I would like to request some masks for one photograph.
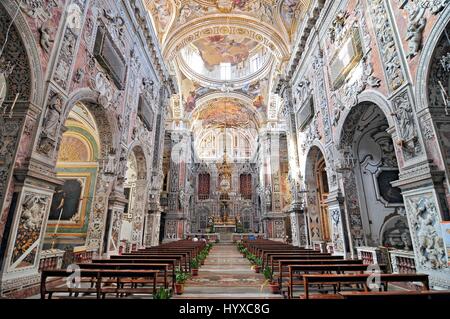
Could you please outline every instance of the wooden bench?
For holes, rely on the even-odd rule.
[[[82,269],[79,271],[80,279],[84,278],[93,279],[94,287],[76,287],[72,288],[67,286],[51,287],[47,287],[47,279],[51,277],[67,278],[74,273],[63,270],[43,270],[41,274],[41,283],[40,287],[41,299],[45,299],[45,296],[48,295],[48,299],[51,299],[54,293],[68,293],[70,298],[73,294],[85,293],[87,294],[96,293],[96,299],[105,298],[106,294],[113,293],[118,297],[123,294],[146,294],[153,295],[156,291],[156,284],[159,271],[157,270],[116,270],[94,269]],[[147,288],[135,288],[123,287],[120,280],[130,278],[145,278],[152,279],[153,287],[149,289]],[[103,281],[110,281],[111,278],[115,278],[116,287],[103,285]]]
[[[366,273],[361,274],[324,274],[318,275],[306,274],[302,275],[303,279],[304,292],[303,299],[309,299],[310,297],[309,288],[311,284],[327,285],[356,284],[362,285],[365,292],[370,291],[367,283],[368,277],[374,274]],[[383,284],[384,290],[387,291],[388,287],[388,283],[395,282],[421,282],[423,286],[422,290],[429,291],[429,282],[428,275],[424,274],[377,274],[380,279],[380,283]]]
[[[163,283],[165,288],[169,288],[168,276],[169,270],[169,264],[162,264],[144,263],[140,264],[132,263],[86,263],[77,265],[82,269],[94,269],[117,270],[156,270],[163,274],[162,275]],[[138,283],[148,283],[147,281],[137,280],[132,280],[129,282],[134,284]],[[171,278],[172,284],[175,280],[175,269],[173,269],[172,276],[172,280]],[[160,276],[157,277],[160,278]]]
[[[136,265],[143,264],[160,264],[165,265],[166,263],[169,267],[168,268],[171,273],[172,283],[172,289],[175,289],[175,284],[177,261],[176,259],[95,259],[94,258],[93,263],[110,264],[138,264]]]
[[[367,270],[370,265],[364,264],[337,264],[325,265],[321,264],[315,265],[310,264],[308,265],[288,265],[289,270],[288,291],[287,291],[289,300],[293,298],[294,286],[303,286],[304,284],[303,277],[307,274],[311,272],[324,274],[325,273],[330,273],[334,272],[338,274],[347,273],[362,273]]]
[[[409,290],[405,291],[380,291],[358,292],[353,292],[347,291],[338,293],[343,299],[350,300],[368,300],[372,301],[389,299],[390,300],[435,300],[450,301],[450,291],[414,291]]]
[[[363,264],[363,260],[355,260],[333,259],[328,259],[293,259],[295,260],[285,259],[278,260],[278,266],[276,270],[273,270],[273,278],[278,280],[280,291],[284,290],[283,289],[284,277],[288,282],[289,278],[289,265],[341,265],[346,264],[353,265],[351,264],[358,265]]]

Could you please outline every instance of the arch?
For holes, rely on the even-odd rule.
[[[391,105],[382,94],[376,91],[368,90],[361,93],[358,97],[358,104],[348,109],[346,108],[343,113],[340,120],[335,132],[335,141],[338,147],[340,148],[343,137],[344,128],[349,118],[353,113],[357,109],[367,105],[373,104],[377,106],[383,113],[387,121],[390,128],[392,128],[395,133],[396,129],[395,120],[391,114],[393,114],[393,110]]]
[[[129,150],[130,150],[128,155],[129,157],[131,153],[133,153],[136,159],[137,167],[136,166],[137,174],[137,180],[145,180],[149,181],[149,172],[147,168],[148,166],[148,162],[146,154],[145,154],[143,145],[140,142],[136,141],[130,146]]]
[[[115,112],[111,112],[98,103],[99,93],[87,88],[82,88],[72,93],[67,100],[63,108],[62,124],[66,122],[70,112],[76,103],[80,102],[83,103],[93,116],[97,125],[100,139],[100,157],[104,158],[108,158],[109,147],[114,147],[118,146],[120,137],[117,118],[115,118]],[[59,135],[63,135],[61,131]]]
[[[44,80],[43,71],[41,65],[41,60],[38,48],[35,41],[34,34],[30,28],[25,18],[22,14],[22,11],[15,0],[5,0],[0,3],[0,7],[6,12],[7,12],[10,18],[14,16],[17,10],[20,10],[14,22],[14,27],[16,28],[18,35],[22,40],[22,44],[25,49],[28,61],[31,79],[31,84],[29,100],[33,105],[42,106],[44,99]]]
[[[428,109],[430,106],[427,92],[429,85],[430,64],[434,56],[435,50],[444,32],[450,22],[450,6],[447,6],[440,15],[433,27],[424,44],[418,65],[416,77],[415,93],[418,109]]]
[[[289,49],[288,40],[277,30],[254,18],[248,17],[233,16],[224,20],[224,17],[219,15],[213,15],[211,16],[197,18],[189,22],[189,26],[183,25],[175,30],[166,37],[167,41],[163,50],[163,55],[166,61],[173,61],[176,57],[180,50],[188,44],[198,39],[208,37],[212,35],[226,35],[235,34],[248,37],[255,40],[268,48],[279,61],[286,59],[289,55]]]
[[[304,179],[306,187],[308,191],[307,196],[308,210],[307,210],[309,221],[309,230],[310,242],[323,240],[324,233],[323,229],[328,222],[327,213],[324,217],[321,212],[321,208],[319,204],[319,195],[318,193],[319,187],[316,174],[317,164],[321,161],[325,163],[325,168],[327,164],[325,154],[319,146],[314,145],[309,148],[306,158]],[[328,226],[328,234],[332,228]]]

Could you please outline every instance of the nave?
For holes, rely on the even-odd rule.
[[[96,259],[89,263],[77,263],[78,269],[72,273],[65,270],[43,270],[42,275],[40,299],[86,298],[91,299],[128,298],[181,299],[324,299],[376,300],[381,299],[400,300],[405,297],[411,300],[445,300],[450,298],[450,291],[441,291],[431,290],[428,275],[417,273],[394,273],[384,264],[375,265],[365,263],[360,259],[347,259],[317,250],[300,247],[263,239],[253,239],[235,243],[219,243],[215,244],[189,240],[112,256],[107,259]]]
[[[369,280],[386,279],[388,291],[377,296],[398,298],[399,291],[426,288],[433,292],[404,292],[400,295],[440,295],[450,287],[450,0],[1,0],[0,5],[0,299],[46,298],[105,299],[275,298],[368,298],[366,271],[381,270]],[[284,253],[274,257],[270,249]],[[394,279],[406,281],[400,284],[389,282]]]

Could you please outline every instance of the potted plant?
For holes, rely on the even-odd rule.
[[[176,282],[175,286],[176,294],[180,295],[184,293],[184,286],[185,282],[189,279],[189,274],[185,272],[181,271],[177,271],[176,274]]]
[[[254,264],[253,268],[255,272],[255,273],[259,273],[261,269],[262,265],[263,262],[261,258],[255,257],[254,260]]]
[[[157,292],[153,295],[153,299],[169,299],[173,296],[172,295],[169,289],[162,287],[160,287],[160,289],[156,291]]]
[[[198,258],[194,258],[191,262],[190,266],[191,266],[192,271],[192,275],[194,276],[198,276],[199,263]]]
[[[267,285],[271,288],[271,292],[274,294],[279,294],[280,290],[279,288],[279,284],[273,279],[273,273],[270,267],[268,266],[264,269],[263,274],[265,278],[265,281],[263,285],[263,288],[266,284]]]

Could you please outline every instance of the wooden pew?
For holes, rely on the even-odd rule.
[[[312,284],[317,284],[322,285],[329,284],[333,285],[350,284],[359,284],[364,287],[364,291],[368,292],[369,290],[367,283],[367,279],[374,274],[366,273],[360,274],[324,274],[318,275],[306,274],[302,275],[303,279],[304,292],[303,299],[310,299],[309,286]],[[380,279],[380,283],[384,285],[384,290],[387,291],[388,287],[388,283],[397,282],[421,282],[423,286],[422,290],[429,291],[429,280],[427,274],[377,274]],[[340,294],[341,298],[344,295]],[[333,299],[333,296],[329,297]]]
[[[109,258],[112,260],[118,260],[122,259],[127,260],[134,260],[137,262],[143,262],[143,260],[166,260],[173,259],[177,261],[177,267],[188,269],[187,264],[187,260],[184,259],[182,255],[167,255],[154,254],[150,255],[125,255],[127,256],[121,255],[113,255]]]
[[[172,284],[172,289],[175,290],[176,272],[176,268],[179,262],[175,259],[134,259],[136,258],[126,259],[116,258],[114,259],[93,259],[92,263],[100,263],[105,265],[110,264],[138,264],[136,265],[143,264],[160,264],[165,265],[165,264],[169,265],[169,271],[171,272]]]
[[[77,265],[82,269],[94,269],[117,270],[156,270],[162,273],[163,282],[165,288],[169,288],[168,275],[169,271],[169,264],[154,264],[150,263],[146,264],[126,263],[85,263]],[[173,271],[172,276],[172,283],[175,279],[175,271]],[[135,281],[132,280],[131,283],[135,283],[139,281]],[[141,283],[141,281],[138,282]]]
[[[292,300],[294,290],[294,286],[303,286],[304,284],[303,277],[310,272],[321,273],[321,274],[335,272],[338,274],[347,273],[362,273],[367,270],[370,265],[366,264],[335,264],[327,265],[319,264],[315,265],[310,264],[306,265],[288,265],[289,270],[288,293],[288,298]]]
[[[318,259],[324,256],[331,256],[331,254],[329,253],[322,253],[315,251],[306,252],[304,251],[264,251],[263,254],[263,268],[264,268],[269,265],[270,265],[270,258],[274,257],[274,256],[295,257],[314,257]],[[335,257],[337,256],[332,256]],[[313,259],[315,258],[310,258]]]
[[[190,271],[190,267],[191,257],[189,252],[182,251],[178,252],[170,251],[163,251],[159,252],[155,252],[125,253],[119,256],[125,257],[138,258],[166,257],[171,258],[180,257],[181,255],[181,263],[186,271]],[[116,258],[115,256],[111,256],[111,258]]]
[[[420,300],[431,300],[450,301],[450,291],[416,291],[408,290],[406,291],[377,291],[361,292],[347,291],[338,293],[343,299],[350,300],[368,300],[373,301],[390,299],[388,300],[405,300],[409,301]]]
[[[147,294],[152,295],[156,293],[156,284],[159,271],[157,270],[125,270],[83,269],[79,271],[80,279],[85,278],[89,279],[94,278],[94,287],[88,287],[70,288],[66,285],[58,287],[47,287],[47,279],[52,277],[66,278],[74,274],[65,270],[43,270],[41,274],[41,283],[40,287],[41,299],[45,299],[45,296],[48,295],[48,299],[51,299],[54,293],[69,293],[70,297],[74,292],[77,296],[80,293],[95,293],[97,299],[104,298],[109,293],[113,293],[117,296],[124,294]],[[123,288],[121,284],[121,280],[126,278],[145,278],[152,279],[153,285],[152,289],[146,288]],[[103,285],[103,282],[112,278],[116,278],[117,287],[108,287]]]
[[[303,259],[297,259],[293,260],[289,259],[282,259],[278,261],[278,269],[275,271],[273,273],[274,278],[278,280],[279,286],[281,293],[283,290],[284,274],[288,275],[286,277],[289,281],[289,265],[331,265],[335,264],[339,265],[346,264],[354,264],[358,265],[363,264],[363,260],[355,260],[333,259],[311,259],[307,260]]]

